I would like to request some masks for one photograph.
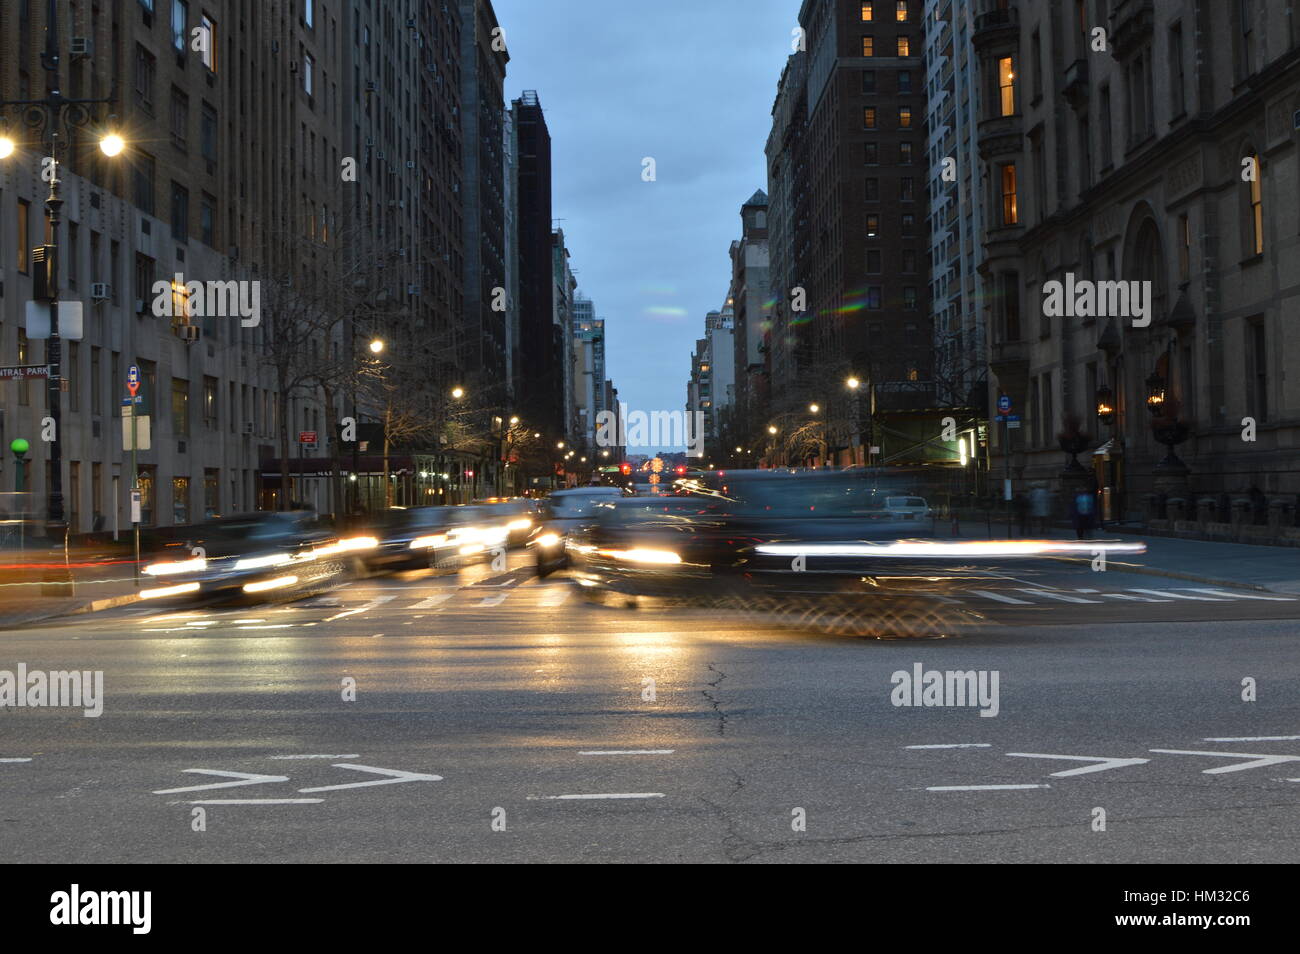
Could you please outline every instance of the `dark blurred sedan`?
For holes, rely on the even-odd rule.
[[[565,541],[569,536],[597,521],[600,507],[630,496],[623,488],[611,486],[593,486],[555,490],[546,497],[541,506],[539,531],[533,542],[538,576],[546,576],[568,565]]]
[[[376,537],[376,546],[362,553],[361,558],[368,573],[388,573],[445,566],[455,562],[455,529],[464,523],[464,508],[448,506],[393,508],[383,512],[371,523],[366,532]]]
[[[361,554],[376,546],[376,539],[366,535],[340,537],[312,511],[258,512],[212,520],[193,528],[183,542],[171,546],[143,566],[142,572],[153,583],[140,590],[143,599],[214,598],[296,598],[331,588],[354,574]]]

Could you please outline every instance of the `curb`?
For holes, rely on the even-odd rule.
[[[65,609],[52,609],[48,612],[40,611],[33,615],[24,615],[20,618],[10,619],[0,618],[0,631],[68,616],[81,615],[106,610],[140,601],[140,596],[135,593],[113,597],[109,597],[87,602],[79,606]]]

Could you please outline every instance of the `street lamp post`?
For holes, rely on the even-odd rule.
[[[91,122],[89,106],[111,104],[115,99],[116,87],[108,97],[97,99],[69,99],[62,94],[59,69],[60,57],[56,0],[47,0],[46,47],[40,58],[46,72],[48,93],[43,100],[0,100],[0,122],[6,110],[12,107],[21,113],[26,126],[43,131],[50,161],[49,180],[50,191],[45,203],[52,245],[45,264],[46,294],[50,309],[50,333],[47,346],[49,416],[53,426],[49,457],[51,475],[47,493],[47,537],[63,536],[66,544],[66,528],[62,487],[61,379],[61,343],[59,324],[59,279],[58,262],[59,228],[64,201],[60,194],[58,154],[68,152],[71,129],[84,127]],[[108,156],[120,153],[123,144],[118,136],[105,136],[100,147]],[[7,155],[12,151],[12,143],[5,137],[0,153]],[[68,135],[60,136],[58,127],[61,122]]]

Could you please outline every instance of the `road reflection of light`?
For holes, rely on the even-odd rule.
[[[235,628],[243,630],[265,630],[293,628],[295,624],[267,624],[265,625],[240,625]]]

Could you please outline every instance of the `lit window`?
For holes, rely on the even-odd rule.
[[[861,4],[861,20],[865,22],[873,20],[873,3],[868,0],[864,0]]]
[[[897,0],[896,5],[896,21],[903,22],[908,19],[908,5],[907,0]]]
[[[864,128],[873,130],[876,126],[876,111],[875,107],[864,107]]]
[[[910,45],[909,38],[905,36],[899,36],[897,39],[897,56],[904,57],[910,56]]]
[[[877,233],[879,229],[879,216],[876,214],[869,214],[866,218],[866,228],[868,237],[874,237]]]
[[[899,124],[899,128],[910,128],[911,124],[912,116],[910,107],[900,107],[898,112]]]
[[[1001,178],[1002,212],[1002,225],[1007,226],[1016,225],[1018,221],[1017,186],[1016,168],[1014,164],[1007,164],[1002,167]]]
[[[1015,99],[1013,59],[1009,57],[999,58],[998,65],[1000,100],[1000,116],[1013,116],[1015,109]]]
[[[862,36],[862,57],[869,57],[873,56],[873,37],[869,36]]]

